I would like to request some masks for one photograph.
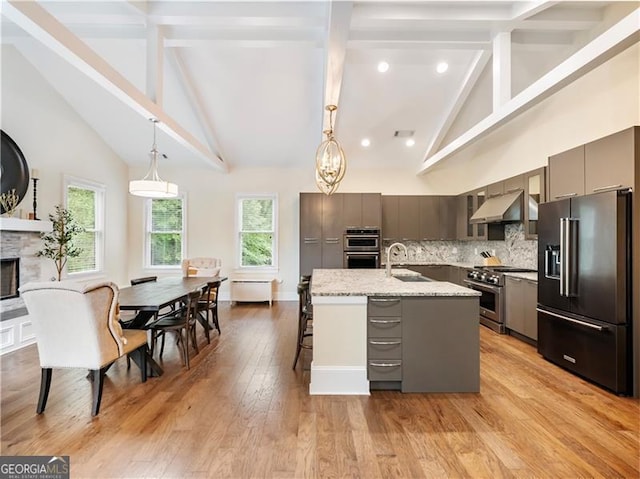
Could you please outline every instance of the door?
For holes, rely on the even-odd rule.
[[[628,261],[626,256],[627,226],[626,216],[628,195],[612,191],[571,199],[571,217],[578,221],[577,232],[577,261],[576,296],[572,299],[571,311],[580,315],[610,323],[626,323],[630,314],[627,307],[627,275]]]
[[[362,219],[362,193],[345,193],[343,196],[343,210],[344,228],[360,228],[363,226]]]
[[[587,194],[626,187],[633,187],[634,151],[634,134],[637,127],[633,127],[589,143],[585,145],[585,190]]]
[[[369,227],[380,228],[382,223],[382,198],[380,193],[362,193],[362,223],[363,227]]]
[[[441,239],[440,230],[440,226],[441,222],[440,217],[439,200],[439,196],[423,196],[419,198],[419,239],[424,240],[437,240]]]
[[[549,171],[549,195],[551,200],[584,195],[585,185],[584,153],[585,149],[583,145],[549,157],[548,165]]]
[[[322,197],[323,195],[319,193],[300,193],[300,248],[299,252],[300,270],[300,275],[311,275],[314,268],[320,268],[322,264]]]
[[[399,237],[399,196],[382,196],[382,239],[387,242],[395,242]]]
[[[570,306],[569,298],[560,295],[560,273],[559,266],[562,259],[560,255],[560,219],[570,217],[570,199],[539,204],[539,213],[538,266],[538,303],[544,307],[549,307],[568,312]]]

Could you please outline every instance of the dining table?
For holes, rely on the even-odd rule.
[[[189,277],[172,277],[162,278],[158,280],[120,288],[119,293],[119,308],[123,311],[138,311],[137,315],[130,321],[123,324],[124,329],[145,329],[145,324],[152,318],[157,316],[162,309],[178,304],[187,298],[189,292],[205,287],[208,283],[216,281],[222,282],[229,279],[225,276],[206,277],[193,276]],[[147,362],[152,376],[158,376],[162,374],[162,368],[149,356]],[[139,363],[139,358],[132,356],[134,362]]]

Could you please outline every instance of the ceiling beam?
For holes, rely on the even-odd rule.
[[[163,102],[164,55],[164,39],[162,33],[161,27],[154,24],[149,24],[147,28],[147,39],[146,44],[147,48],[146,61],[146,94],[158,107],[162,108]]]
[[[513,98],[501,108],[494,112],[432,156],[424,161],[416,174],[424,174],[441,162],[477,141],[507,122],[540,102],[594,68],[603,63],[640,40],[640,9],[637,9],[567,59]]]
[[[493,70],[492,85],[493,111],[497,111],[511,99],[511,34],[508,32],[501,32],[494,37],[493,44],[493,53],[492,72]]]
[[[325,82],[324,105],[339,105],[340,94],[344,72],[347,44],[349,37],[349,32],[353,3],[346,1],[331,1],[329,5],[329,16],[326,47],[327,53],[325,61]]]
[[[223,158],[223,156],[210,119],[207,115],[203,108],[204,104],[191,76],[188,72],[180,53],[177,49],[168,49],[167,52],[169,60],[177,74],[181,86],[190,104],[191,109],[196,117],[203,131],[209,147],[219,158]]]
[[[123,102],[145,118],[155,118],[161,123],[157,126],[180,144],[218,169],[227,172],[228,168],[224,161],[212,153],[190,133],[110,65],[36,2],[25,2],[17,0],[4,0],[2,15],[16,24],[90,78],[95,81],[108,92]]]
[[[453,102],[449,108],[448,112],[442,121],[424,156],[425,159],[438,150],[442,142],[462,108],[466,102],[469,95],[475,86],[480,76],[491,57],[491,53],[487,51],[479,51],[476,55],[457,93]]]

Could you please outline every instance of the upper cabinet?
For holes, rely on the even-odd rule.
[[[343,208],[344,214],[344,228],[376,227],[380,229],[382,222],[382,202],[380,193],[342,193],[344,200]]]
[[[635,138],[640,137],[640,127],[635,126],[561,153],[549,157],[549,200],[553,200],[633,186],[634,170],[634,161],[636,157],[639,143]]]
[[[584,156],[585,149],[583,145],[549,157],[548,165],[549,169],[549,196],[551,201],[568,197],[579,196],[584,194]]]
[[[640,128],[636,127],[627,129],[586,144],[584,148],[585,192],[587,194],[633,186],[634,150],[634,139],[636,133]]]

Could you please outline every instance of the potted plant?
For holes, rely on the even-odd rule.
[[[80,233],[84,232],[84,228],[79,225],[74,218],[71,212],[60,205],[56,205],[54,214],[49,214],[49,219],[53,225],[53,230],[49,233],[40,234],[45,246],[35,254],[38,256],[53,259],[55,263],[58,275],[57,281],[61,281],[61,276],[68,259],[79,256],[82,251],[82,249],[74,245],[74,237]]]

